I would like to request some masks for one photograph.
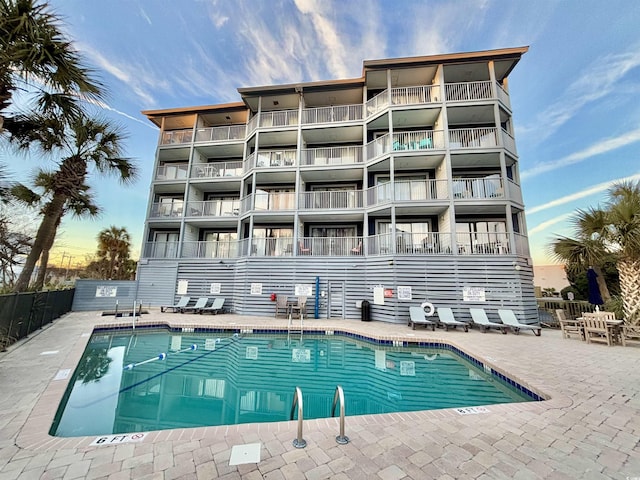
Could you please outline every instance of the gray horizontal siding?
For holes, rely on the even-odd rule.
[[[110,311],[115,310],[117,302],[119,310],[126,309],[133,310],[133,304],[136,299],[136,291],[137,283],[134,281],[116,281],[79,279],[76,282],[72,308],[73,311]],[[116,288],[116,297],[96,297],[97,288],[104,286]]]
[[[417,257],[399,256],[360,259],[328,258],[244,258],[236,260],[215,261],[189,260],[181,261],[173,286],[174,293],[180,279],[189,281],[188,293],[191,297],[222,296],[226,298],[225,306],[237,314],[271,316],[275,311],[275,303],[270,300],[270,294],[294,296],[295,284],[312,284],[315,292],[316,277],[320,278],[320,291],[328,292],[329,282],[345,282],[345,317],[358,320],[362,314],[356,306],[356,301],[367,300],[371,303],[371,320],[405,324],[408,319],[408,307],[428,300],[436,307],[451,307],[458,320],[470,320],[468,309],[474,307],[485,307],[491,320],[497,320],[497,309],[502,308],[513,309],[520,320],[527,323],[537,322],[538,316],[533,286],[533,272],[530,266],[522,265],[520,270],[514,269],[513,258],[503,257],[462,258],[450,256]],[[463,287],[484,287],[486,302],[463,302]],[[378,285],[393,289],[393,298],[386,298],[384,305],[373,305],[374,288]],[[412,287],[412,301],[397,300],[398,285]],[[250,295],[251,283],[262,283],[262,295]],[[210,285],[215,282],[221,283],[221,295],[210,295]],[[327,318],[326,302],[321,300],[319,307],[319,318]],[[307,312],[312,317],[316,300],[312,297],[308,301]],[[146,265],[140,265],[139,269],[153,268],[153,260]],[[176,297],[170,294],[162,303],[173,301]],[[138,278],[145,278],[144,272]]]

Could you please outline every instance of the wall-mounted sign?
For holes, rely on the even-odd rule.
[[[308,349],[302,349],[294,348],[292,351],[292,362],[297,363],[310,363],[310,350]]]
[[[309,284],[296,284],[295,287],[294,291],[296,296],[305,296],[309,297],[313,295],[313,285]]]
[[[382,286],[375,286],[373,290],[374,296],[373,303],[376,305],[384,305],[384,287]]]
[[[213,294],[220,294],[221,292],[221,283],[211,283],[210,288],[210,293]]]
[[[250,294],[253,295],[261,295],[262,293],[262,283],[252,283],[251,286]]]
[[[412,287],[410,286],[398,286],[397,289],[397,296],[398,300],[412,300]]]
[[[187,294],[188,286],[188,280],[178,280],[177,294],[180,295],[185,295]]]
[[[116,297],[117,293],[117,287],[113,286],[97,286],[96,288],[96,292],[95,296],[98,297]]]
[[[463,287],[463,301],[468,302],[486,302],[485,293],[485,289],[482,287]]]

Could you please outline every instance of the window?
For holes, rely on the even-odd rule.
[[[377,226],[378,234],[381,234],[380,244],[382,253],[391,251],[390,246],[395,236],[396,253],[402,253],[421,251],[426,245],[431,244],[430,226],[430,222],[396,222],[395,235],[392,231],[390,222],[386,222],[380,221]]]
[[[291,255],[293,248],[293,228],[284,227],[282,228],[264,228],[256,227],[253,231],[253,235],[251,255],[266,256],[278,256]]]
[[[235,256],[235,249],[237,237],[237,232],[204,232],[204,258],[229,258]]]
[[[463,253],[467,254],[474,253],[504,253],[508,246],[508,238],[506,232],[506,223],[503,221],[473,221],[469,222],[456,222],[456,234],[459,253]]]

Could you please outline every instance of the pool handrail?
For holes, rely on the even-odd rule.
[[[336,443],[343,445],[349,443],[349,438],[345,434],[345,428],[344,424],[345,418],[345,410],[344,393],[342,387],[337,384],[334,396],[331,412],[331,416],[334,417],[338,399],[339,399],[340,403],[340,420],[339,424],[340,428],[339,434],[336,438]]]
[[[298,406],[298,419],[297,438],[293,440],[293,446],[296,448],[306,448],[307,442],[302,438],[303,424],[303,404],[302,393],[300,388],[296,386],[295,388],[293,401],[292,404],[290,416],[290,420],[294,420],[295,407]]]

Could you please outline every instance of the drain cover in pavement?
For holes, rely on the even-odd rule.
[[[231,466],[243,464],[256,463],[260,463],[260,454],[261,444],[258,443],[251,444],[237,445],[232,447],[229,464]]]

